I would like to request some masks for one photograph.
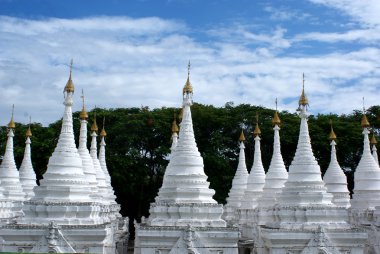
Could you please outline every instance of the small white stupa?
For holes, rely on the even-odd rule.
[[[116,196],[114,194],[114,190],[111,184],[111,179],[107,166],[106,161],[106,157],[105,152],[106,152],[105,148],[106,146],[105,139],[107,135],[106,131],[105,130],[105,118],[103,118],[103,126],[101,131],[100,134],[101,139],[99,153],[99,162],[102,170],[103,170],[105,177],[106,183],[110,197],[113,201],[112,203],[114,204],[116,203],[115,198],[116,200]]]
[[[245,152],[245,148],[244,141],[246,140],[242,129],[239,139],[240,146],[239,159],[237,169],[234,177],[232,182],[232,186],[230,190],[228,195],[226,204],[224,207],[224,212],[223,217],[229,224],[234,224],[236,220],[236,211],[241,205],[242,199],[244,195],[247,185],[248,176],[249,176],[246,165]]]
[[[24,156],[19,170],[20,180],[23,189],[26,196],[25,195],[26,200],[27,200],[34,196],[34,192],[33,189],[36,185],[37,187],[36,179],[36,175],[33,168],[31,157],[31,145],[30,147],[32,134],[30,126],[30,124],[25,134],[26,138]]]
[[[83,89],[82,91],[82,110],[79,117],[80,119],[80,131],[78,151],[80,156],[82,160],[83,170],[86,177],[89,183],[91,191],[91,197],[95,200],[99,200],[104,194],[98,191],[98,183],[96,177],[96,171],[91,157],[87,145],[88,133],[87,129],[88,119],[88,114],[85,108]]]
[[[337,160],[335,147],[336,145],[336,135],[331,124],[331,131],[329,136],[331,148],[331,158],[329,166],[324,175],[323,180],[327,189],[327,191],[333,195],[332,201],[335,205],[339,206],[346,207],[346,208],[350,206],[350,195],[347,186],[347,179]]]
[[[8,125],[8,137],[6,145],[5,152],[3,159],[0,166],[0,187],[2,190],[2,195],[9,200],[16,201],[25,201],[25,194],[22,187],[20,180],[20,176],[15,163],[13,141],[15,125],[14,118],[13,119],[14,105],[12,111],[12,116],[10,121]]]
[[[176,119],[176,115],[174,115],[174,119],[172,123],[172,127],[171,129],[172,133],[171,137],[172,141],[172,144],[170,149],[172,153],[173,153],[177,145],[178,141],[178,134],[179,130]]]
[[[221,217],[223,212],[223,207],[216,202],[212,197],[216,191],[209,188],[209,183],[204,172],[203,159],[198,150],[194,135],[190,106],[192,105],[193,88],[190,82],[189,75],[183,90],[183,118],[180,127],[178,142],[170,156],[170,160],[165,172],[163,183],[155,200],[151,205],[149,218],[139,224],[135,223],[136,230],[135,247],[135,253],[209,253],[215,251],[222,253],[237,253],[237,243],[238,233],[237,228],[229,228]]]
[[[378,165],[379,163],[377,151],[376,144],[377,146],[377,142],[374,132],[371,138],[370,143],[372,150],[372,155],[377,163]]]
[[[268,171],[266,175],[265,182],[262,195],[258,201],[258,206],[257,213],[258,211],[257,224],[264,225],[271,220],[272,212],[273,207],[278,203],[278,196],[281,192],[288,177],[288,175],[283,159],[281,152],[280,137],[279,130],[280,132],[281,121],[278,115],[277,107],[272,120],[274,133],[273,152],[272,157]]]
[[[380,171],[379,164],[375,160],[371,153],[370,149],[369,138],[369,127],[370,125],[367,118],[364,113],[361,123],[363,130],[364,141],[363,144],[363,153],[360,161],[355,171],[354,178],[354,193],[351,200],[351,206],[352,210],[364,210],[368,209],[373,210],[376,206],[380,206]]]

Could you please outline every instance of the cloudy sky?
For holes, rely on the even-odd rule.
[[[50,0],[0,0],[0,125],[9,122],[12,104],[15,104],[15,121],[26,123],[31,115],[34,121],[47,124],[57,120],[62,116],[63,89],[68,77],[70,60],[74,59],[73,78],[76,89],[74,110],[81,109],[80,92],[84,88],[88,109],[95,106],[107,108],[148,106],[152,108],[164,106],[179,107],[181,103],[181,91],[187,76],[187,62],[191,60],[191,80],[194,87],[194,102],[221,106],[230,101],[236,104],[246,103],[273,108],[276,96],[279,102],[279,109],[295,112],[302,85],[302,72],[306,77],[305,87],[310,103],[310,110],[314,113],[349,113],[353,110],[362,108],[362,96],[367,107],[379,104],[380,78],[380,0],[353,1],[349,0],[254,0],[79,0],[54,1]]]

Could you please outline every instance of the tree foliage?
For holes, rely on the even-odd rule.
[[[179,108],[168,108],[150,109],[146,107],[136,108],[97,109],[99,128],[103,127],[100,120],[105,116],[105,128],[108,134],[106,140],[107,145],[106,152],[107,163],[118,202],[122,208],[121,213],[133,219],[149,215],[149,205],[153,202],[161,185],[170,152],[171,123],[174,115],[179,113]],[[244,104],[235,106],[231,103],[226,103],[225,107],[216,107],[209,105],[193,104],[192,111],[195,135],[198,147],[204,160],[205,171],[211,186],[216,192],[214,198],[221,203],[225,203],[238,162],[238,138],[242,128],[246,134],[246,152],[247,168],[251,168],[253,162],[254,142],[252,133],[256,123],[256,114],[259,114],[259,124],[262,132],[261,139],[262,160],[266,171],[269,166],[273,149],[273,133],[271,121],[274,111],[266,108]],[[353,187],[353,174],[362,153],[362,139],[360,123],[362,112],[354,111],[347,115],[326,114],[310,115],[309,120],[309,128],[314,154],[320,165],[322,174],[327,170],[330,159],[330,149],[328,137],[330,130],[331,119],[338,138],[337,156],[340,164],[346,171],[351,191]],[[41,179],[47,168],[48,160],[54,149],[59,136],[61,125],[61,120],[44,127],[38,123],[32,123],[32,159],[37,178]],[[281,140],[282,152],[286,167],[290,165],[295,153],[298,139],[300,120],[296,113],[281,111],[280,116],[282,121],[281,132]],[[14,137],[15,151],[15,158],[18,168],[21,163],[24,151],[25,133],[27,125],[17,124]],[[367,115],[375,134],[379,136],[380,116],[380,106],[373,106],[367,110]],[[4,154],[7,129],[3,126],[0,130],[0,153]],[[73,116],[76,140],[79,134],[79,112],[75,112]],[[92,122],[93,112],[89,112],[90,117],[89,126]]]

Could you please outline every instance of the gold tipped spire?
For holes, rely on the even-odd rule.
[[[361,125],[363,128],[367,128],[371,125],[370,124],[368,120],[366,115],[364,113],[361,121]]]
[[[376,145],[377,143],[376,136],[375,138],[374,132],[371,138],[370,143],[372,145]]]
[[[176,114],[174,114],[174,119],[172,123],[172,129],[171,127],[172,134],[177,133],[178,133],[179,130],[176,119]]]
[[[272,118],[272,123],[273,125],[277,125],[279,126],[281,125],[281,121],[278,115],[277,104],[277,97],[275,101],[276,107],[276,108],[273,119]]]
[[[12,114],[11,119],[8,125],[9,130],[10,129],[14,129],[15,128],[14,115],[14,103],[12,106]]]
[[[82,102],[82,110],[80,114],[80,119],[83,120],[87,120],[88,118],[88,114],[85,108],[85,102],[83,88],[82,90],[82,96],[81,94]]]
[[[93,132],[97,132],[98,131],[98,127],[96,121],[96,112],[95,110],[94,115],[93,122],[91,127],[91,131]]]
[[[66,84],[64,91],[70,93],[68,92],[74,93],[74,85],[72,79],[72,70],[73,60],[71,60],[70,67],[70,72],[69,79]]]
[[[189,60],[188,67],[188,75],[187,80],[184,87],[183,88],[183,95],[187,93],[193,93],[193,88],[191,84],[189,79],[190,71],[190,62]]]
[[[261,134],[261,131],[259,127],[258,120],[259,118],[257,113],[256,116],[256,125],[255,129],[253,133],[255,137]]]
[[[335,133],[333,129],[332,120],[330,120],[330,124],[331,130],[329,135],[329,139],[330,141],[334,140],[334,142],[337,138]]]
[[[31,126],[31,116],[30,118],[29,125],[27,130],[25,134],[26,137],[32,137]]]
[[[308,100],[305,94],[304,87],[305,80],[305,76],[303,72],[303,84],[302,91],[299,101],[299,105],[302,106],[300,105],[304,106],[308,106]]]
[[[105,130],[105,117],[103,117],[103,126],[101,131],[100,134],[101,137],[106,137],[107,135],[106,131]]]
[[[239,139],[240,142],[244,142],[246,140],[243,130],[241,130],[241,133]]]
[[[181,108],[180,112],[178,117],[180,122],[182,122],[183,116],[183,108]]]

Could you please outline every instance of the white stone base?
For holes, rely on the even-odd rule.
[[[134,254],[187,254],[191,253],[196,254],[208,254],[212,253],[219,254],[237,254],[238,252],[237,244],[239,236],[238,228],[210,228],[204,227],[200,228],[187,226],[188,227],[155,227],[138,224],[136,224],[136,233]]]

